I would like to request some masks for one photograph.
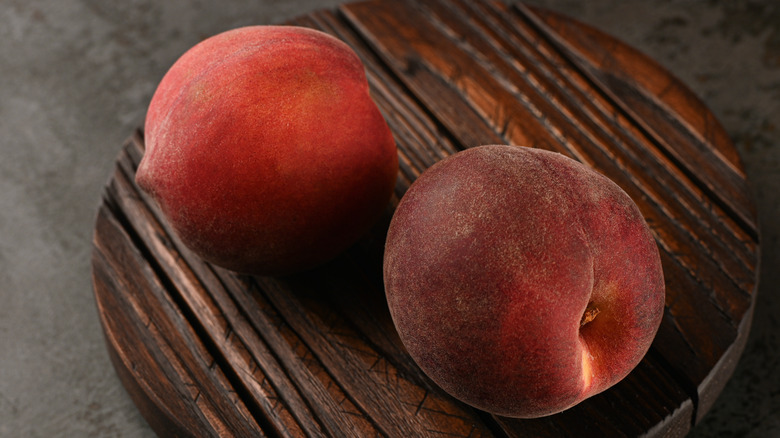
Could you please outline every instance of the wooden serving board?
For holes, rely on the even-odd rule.
[[[738,154],[718,121],[688,89],[655,62],[612,37],[566,17],[524,5],[465,0],[372,0],[305,15],[291,23],[328,31],[350,44],[364,60],[374,97],[396,136],[401,164],[394,199],[373,231],[343,255],[317,270],[283,278],[242,276],[205,263],[181,245],[156,207],[134,184],[134,173],[145,147],[140,130],[124,146],[96,217],[92,260],[94,291],[109,350],[119,376],[151,427],[162,436],[330,436],[339,437],[500,436],[527,437],[682,436],[706,413],[732,373],[747,338],[755,298],[758,250],[756,216]],[[557,151],[586,163],[612,178],[638,203],[659,243],[668,294],[663,322],[649,354],[619,385],[562,413],[534,420],[501,419],[453,400],[428,380],[405,352],[392,325],[384,297],[381,272],[384,236],[393,208],[413,180],[431,164],[464,148],[489,143],[524,145]]]

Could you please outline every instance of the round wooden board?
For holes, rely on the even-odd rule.
[[[134,172],[145,147],[140,130],[124,146],[96,217],[92,258],[94,291],[109,351],[122,382],[154,430],[164,436],[368,436],[413,437],[444,434],[455,436],[682,436],[706,413],[732,373],[748,334],[756,290],[758,242],[755,212],[737,152],[717,120],[686,87],[650,59],[601,32],[560,15],[522,5],[466,0],[372,0],[306,15],[291,23],[328,31],[351,45],[364,60],[373,95],[396,137],[401,165],[394,200],[372,232],[339,258],[315,270],[283,278],[242,276],[203,262],[181,245],[154,204],[134,185]],[[534,420],[500,419],[453,400],[429,381],[409,358],[395,333],[384,298],[381,269],[384,235],[394,206],[413,180],[432,163],[465,148],[491,142],[551,149],[586,163],[612,178],[638,203],[658,242],[666,278],[667,296],[664,320],[651,350],[635,370],[615,387],[562,413]]]

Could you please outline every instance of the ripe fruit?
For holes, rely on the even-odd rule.
[[[637,206],[615,183],[584,165],[555,153],[530,148],[490,145],[470,149],[443,160],[424,172],[411,186],[396,209],[387,236],[384,265],[385,286],[389,308],[402,341],[423,371],[447,392],[473,406],[500,415],[524,418],[538,417],[560,412],[624,379],[646,353],[659,327],[664,307],[665,289],[658,249]]]
[[[145,127],[146,150],[136,175],[137,184],[155,199],[185,245],[210,262],[233,270],[261,274],[284,274],[309,268],[330,259],[356,241],[382,213],[392,193],[399,166],[394,140],[385,120],[370,96],[364,68],[356,54],[344,43],[324,33],[300,27],[276,26],[252,26],[230,30],[207,39],[187,51],[170,69],[160,83],[149,106]]]

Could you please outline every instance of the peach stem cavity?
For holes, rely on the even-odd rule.
[[[595,319],[598,314],[600,313],[600,309],[591,301],[587,306],[585,311],[582,316],[580,324],[580,329],[586,325]]]

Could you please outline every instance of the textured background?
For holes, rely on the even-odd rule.
[[[124,391],[109,362],[92,297],[89,258],[94,213],[122,142],[143,120],[146,107],[156,85],[168,67],[184,50],[209,35],[240,25],[274,23],[312,10],[337,5],[337,0],[165,0],[1,0],[0,5],[0,437],[147,437],[153,434]],[[587,0],[532,0],[599,27],[654,57],[690,86],[721,120],[742,154],[759,208],[763,266],[753,332],[734,376],[713,409],[692,435],[699,437],[719,436],[780,437],[780,356],[778,280],[778,227],[780,166],[780,3],[774,0]]]

